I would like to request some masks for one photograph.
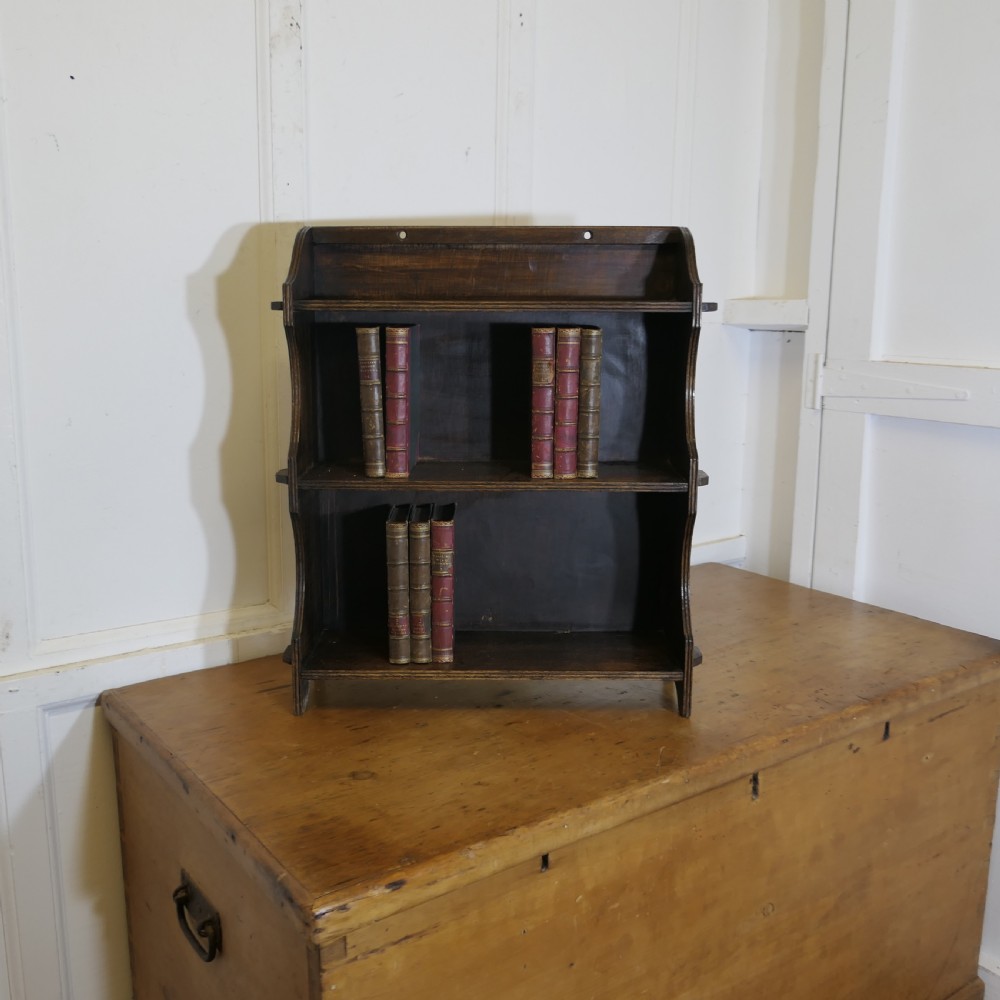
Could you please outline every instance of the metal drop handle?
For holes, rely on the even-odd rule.
[[[222,945],[221,917],[218,912],[194,884],[183,870],[181,876],[181,883],[172,894],[176,909],[178,922],[183,933],[202,961],[211,962],[219,955]]]

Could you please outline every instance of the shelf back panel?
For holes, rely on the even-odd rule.
[[[308,230],[312,244],[309,283],[299,285],[302,295],[318,299],[371,301],[372,305],[441,300],[477,302],[488,301],[568,301],[607,300],[692,301],[696,279],[689,264],[689,236],[677,228],[588,230],[556,228],[532,230],[534,241],[524,241],[525,229],[496,227],[489,229],[435,229]]]
[[[455,534],[455,628],[488,631],[658,631],[679,639],[679,623],[671,612],[680,590],[681,554],[676,539],[688,507],[684,494],[552,493],[464,493],[458,500]],[[322,628],[351,633],[384,632],[387,613],[385,522],[389,508],[380,492],[355,491],[341,494],[313,493],[304,499],[314,531],[305,555],[314,600],[313,611]],[[396,496],[397,503],[449,502],[456,497],[422,490]]]
[[[527,472],[530,460],[531,404],[531,325],[590,325],[602,329],[601,411],[599,461],[667,465],[683,473],[693,458],[689,446],[686,408],[690,342],[693,334],[690,316],[666,314],[581,313],[560,317],[452,313],[424,316],[411,335],[411,434],[417,442],[416,453],[420,461],[453,462],[499,462]],[[361,422],[355,325],[341,322],[318,322],[309,328],[315,380],[313,391],[318,464],[361,464]]]

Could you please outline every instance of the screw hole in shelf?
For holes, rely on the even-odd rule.
[[[398,236],[400,240],[404,240],[407,238],[407,234],[405,230],[402,230],[398,232]]]
[[[592,232],[589,230],[587,230],[583,232],[583,238],[586,240],[590,240],[592,237]]]

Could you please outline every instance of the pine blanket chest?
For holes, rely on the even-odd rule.
[[[662,710],[663,687],[650,683],[350,682],[320,692],[316,709],[298,718],[289,711],[288,668],[276,657],[153,681],[106,693],[102,704],[114,731],[134,987],[137,1000],[380,998],[777,998],[970,1000],[984,995],[977,968],[1000,754],[1000,643],[732,569],[714,566],[693,570],[692,610],[704,653],[691,720]]]

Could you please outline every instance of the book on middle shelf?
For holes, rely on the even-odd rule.
[[[381,371],[380,328],[376,326],[357,326],[356,332],[361,413],[362,446],[365,475],[369,477],[384,477],[386,473],[382,378]]]
[[[553,446],[555,403],[555,346],[556,334],[555,327],[539,327],[531,328],[532,385],[531,390],[531,438],[530,473],[532,478],[553,478]]]
[[[581,335],[579,385],[579,405],[577,435],[577,475],[581,478],[596,478],[598,474],[598,460],[601,388],[600,380],[602,359],[602,330],[597,327],[582,327]]]
[[[393,325],[385,327],[385,424],[386,478],[404,478],[409,476],[416,456],[417,433],[414,393],[418,376],[418,327],[414,325]]]
[[[577,438],[579,406],[581,327],[559,327],[556,332],[554,447],[554,479],[577,478]]]

